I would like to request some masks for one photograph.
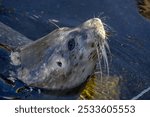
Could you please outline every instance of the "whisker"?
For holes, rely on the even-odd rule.
[[[98,57],[98,65],[100,70],[100,74],[101,76],[100,75],[102,81],[102,68],[101,63],[100,52],[98,46],[97,41],[96,39],[95,46],[96,44],[96,49]]]
[[[104,44],[109,53],[111,53],[110,48],[107,42],[108,41],[104,41]]]
[[[104,16],[104,12],[100,12],[102,13],[99,13],[97,17],[103,21],[104,21],[109,18],[106,16]]]
[[[105,45],[103,45],[103,49],[104,53],[103,51],[104,62],[106,67],[107,74],[109,77],[109,67],[107,54],[106,50]]]
[[[93,17],[96,18],[95,13]]]
[[[105,61],[104,52],[105,54],[104,47],[103,42],[101,42],[101,46],[99,41],[99,43],[100,47],[99,45],[99,49],[101,50],[102,60],[104,61],[104,68],[106,66],[105,63],[105,62],[104,59]]]
[[[59,29],[61,28],[56,24],[56,23],[51,20],[48,21],[55,26]]]
[[[112,61],[111,51],[108,43],[106,39],[106,41],[104,43],[106,49],[109,56],[110,61]],[[108,59],[108,56],[107,57]]]
[[[100,42],[99,43],[100,47],[99,45],[100,51],[101,49],[102,58],[104,62],[104,66],[106,70],[107,75],[109,76],[109,67],[107,54],[105,46],[107,46],[105,44],[106,42],[105,41],[101,43],[101,44],[100,46]],[[109,48],[108,44],[107,45]]]

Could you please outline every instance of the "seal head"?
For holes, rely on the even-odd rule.
[[[20,60],[20,67],[17,71],[17,77],[25,83],[30,86],[31,86],[48,89],[67,89],[72,88],[78,86],[86,80],[93,72],[95,68],[98,56],[97,55],[97,44],[104,44],[102,43],[106,40],[105,37],[106,37],[105,30],[103,24],[99,18],[94,18],[85,22],[79,26],[74,28],[62,28],[55,30],[49,34],[36,41],[25,46],[20,48],[18,51],[20,54],[19,58]]]

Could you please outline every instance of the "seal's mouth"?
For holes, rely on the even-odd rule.
[[[109,75],[109,67],[108,62],[107,51],[106,53],[107,49],[109,53],[110,51],[109,46],[107,40],[106,32],[103,22],[98,18],[94,18],[92,19],[91,19],[83,23],[83,25],[82,25],[84,29],[93,30],[92,34],[91,35],[95,34],[94,35],[94,37],[93,37],[96,47],[96,53],[98,58],[98,62],[97,69],[96,73],[100,73],[102,76],[102,64],[104,64],[104,68],[105,68],[108,75]],[[92,55],[95,56],[95,55],[96,54]]]

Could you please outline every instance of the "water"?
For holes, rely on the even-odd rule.
[[[150,25],[149,14],[147,11],[145,16],[143,11],[141,13],[141,7],[138,6],[144,3],[134,0],[114,0],[116,1],[108,0],[72,0],[39,0],[41,1],[33,0],[27,0],[23,1],[13,0],[3,0],[2,4],[3,6],[3,10],[0,10],[0,21],[6,24],[24,35],[30,39],[35,40],[47,34],[53,30],[57,28],[51,21],[55,22],[59,27],[66,26],[72,27],[78,25],[89,18],[98,17],[102,18],[104,23],[111,27],[109,39],[109,44],[112,56],[109,66],[110,66],[110,77],[117,77],[121,78],[119,85],[119,99],[131,99],[150,86],[150,45]],[[14,87],[11,85],[5,84],[4,81],[0,81],[0,96],[1,98],[5,97],[21,99],[78,99],[80,90],[84,87],[72,89],[66,93],[63,91],[49,91],[49,93],[40,93],[38,89],[34,89],[32,90],[28,88],[24,90],[16,90],[20,87],[26,85],[18,81],[17,81]],[[150,99],[150,91],[139,98],[140,99]],[[98,92],[101,92],[99,88],[97,88]]]

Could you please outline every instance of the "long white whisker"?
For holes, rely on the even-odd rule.
[[[111,51],[109,46],[107,40],[104,42],[105,47],[108,52],[110,62],[111,61],[112,61]],[[107,57],[108,59],[108,56]]]
[[[109,77],[109,67],[107,54],[106,49],[104,44],[103,46],[104,54],[103,58],[104,56],[104,60],[106,67],[107,74]]]
[[[105,41],[100,45],[102,46],[99,46],[101,51],[104,63],[104,67],[106,68],[107,74],[109,77],[109,68],[108,59],[106,51],[105,44],[106,42]]]
[[[51,20],[49,20],[50,23],[54,25],[59,29],[61,28],[55,23]]]
[[[96,45],[96,49],[98,57],[98,63],[100,71],[101,78],[102,80],[102,69],[101,65],[100,52],[98,46],[97,42],[96,44],[97,41],[96,39],[95,45]]]
[[[102,50],[100,48],[101,44],[100,46],[100,42],[98,42],[99,46],[98,48],[99,52],[99,56],[101,53],[101,58],[100,62],[101,62],[102,58]],[[103,74],[102,65],[100,63],[100,68],[101,76],[101,81],[102,83],[102,78]]]
[[[104,44],[109,53],[111,53],[110,48],[107,42],[108,41],[104,41]]]

